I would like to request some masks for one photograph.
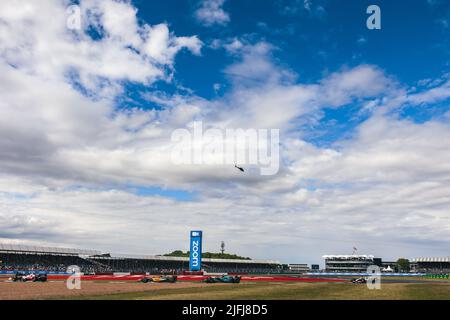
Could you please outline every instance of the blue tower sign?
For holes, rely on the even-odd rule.
[[[189,260],[190,271],[200,271],[201,269],[202,247],[202,231],[191,231],[190,234],[190,262]]]

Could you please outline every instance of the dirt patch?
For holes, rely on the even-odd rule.
[[[19,300],[42,299],[55,298],[78,297],[110,294],[132,292],[144,292],[155,291],[163,289],[197,288],[207,286],[207,284],[201,283],[178,282],[173,284],[167,283],[148,283],[106,282],[92,282],[88,281],[82,282],[80,290],[68,290],[64,281],[57,282],[35,283],[31,282],[27,283],[0,282],[0,300]]]

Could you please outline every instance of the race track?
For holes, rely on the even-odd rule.
[[[242,282],[348,282],[344,279],[330,278],[310,278],[304,277],[282,276],[269,276],[266,275],[262,276],[242,276],[241,279]],[[144,276],[140,275],[83,275],[80,280],[91,281],[138,281]],[[178,281],[200,282],[207,278],[207,276],[181,275],[177,277]],[[50,280],[65,280],[69,277],[65,275],[49,275],[48,278]]]

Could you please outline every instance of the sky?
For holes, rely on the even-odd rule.
[[[0,7],[0,243],[71,247],[134,254],[161,254],[179,249],[188,250],[189,230],[204,230],[204,251],[219,251],[221,240],[226,242],[226,251],[254,258],[278,260],[287,263],[320,263],[324,254],[350,254],[355,246],[360,254],[372,254],[385,259],[450,256],[450,2],[443,0],[382,1],[348,0],[212,0],[118,1],[114,0],[2,1]],[[275,175],[262,175],[250,164],[243,173],[230,164],[176,165],[171,157],[172,132],[191,126],[197,120],[209,128],[279,129],[280,167]],[[380,6],[381,29],[367,29],[367,7],[374,4]]]

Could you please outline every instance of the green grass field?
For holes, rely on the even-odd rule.
[[[231,300],[239,299],[260,300],[280,299],[289,300],[410,300],[450,300],[450,284],[440,283],[413,284],[407,283],[392,283],[382,284],[381,290],[370,290],[364,285],[358,285],[347,283],[281,283],[277,284],[257,283],[242,284],[225,286],[214,286],[198,288],[179,288],[140,292],[136,292],[94,296],[89,296],[77,297],[77,299],[126,300]]]

